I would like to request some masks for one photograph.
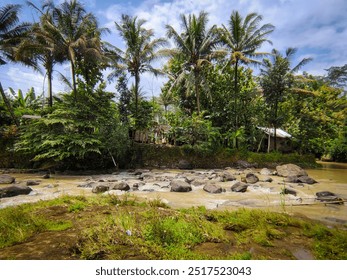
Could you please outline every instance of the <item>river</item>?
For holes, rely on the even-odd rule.
[[[284,212],[296,215],[301,215],[328,223],[347,225],[347,202],[343,205],[330,204],[326,205],[315,201],[315,193],[321,191],[330,191],[345,199],[347,198],[347,164],[335,163],[327,163],[321,162],[321,167],[317,169],[312,169],[306,170],[309,176],[315,179],[319,183],[312,185],[305,185],[299,188],[295,186],[298,192],[298,196],[288,195],[282,195],[280,190],[284,187],[283,178],[277,176],[273,176],[274,181],[271,183],[263,183],[248,188],[247,192],[243,193],[238,193],[227,191],[220,194],[211,194],[206,192],[200,187],[194,187],[192,192],[186,193],[180,193],[170,192],[169,188],[154,189],[150,192],[146,191],[133,191],[129,194],[134,195],[140,199],[161,199],[167,203],[171,208],[186,208],[194,206],[205,206],[206,208],[220,210],[230,210],[237,209],[241,207],[254,208],[260,208],[266,210]],[[78,176],[54,175],[49,179],[42,179],[40,174],[10,174],[16,178],[16,183],[23,184],[27,179],[41,180],[40,185],[32,187],[33,191],[28,195],[0,199],[0,208],[23,203],[55,198],[64,194],[93,196],[92,189],[76,187],[80,184],[82,184],[91,179],[91,176]],[[155,178],[171,178],[188,174],[196,176],[204,176],[212,174],[215,171],[205,170],[197,170],[184,173],[180,170],[151,170],[149,173]],[[220,182],[218,184],[228,190],[229,182]],[[125,172],[121,172],[118,176],[123,179],[130,175]],[[145,184],[149,187],[153,186],[157,181],[153,180]]]

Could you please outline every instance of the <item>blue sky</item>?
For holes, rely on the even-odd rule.
[[[233,10],[237,10],[243,15],[253,12],[263,15],[263,23],[272,23],[276,28],[269,38],[274,45],[264,45],[262,50],[269,51],[274,47],[282,52],[289,47],[297,47],[298,51],[295,58],[296,63],[305,57],[312,57],[313,61],[306,65],[302,70],[314,75],[326,75],[326,69],[332,66],[341,66],[347,63],[347,0],[211,0],[148,0],[144,1],[134,0],[123,1],[109,0],[81,0],[85,5],[86,9],[96,15],[101,26],[110,28],[112,33],[104,37],[103,39],[122,48],[122,43],[114,27],[114,22],[120,19],[121,14],[129,14],[147,20],[146,27],[153,29],[158,37],[165,36],[165,25],[170,24],[180,31],[179,14],[198,13],[202,10],[209,12],[210,24],[227,24],[230,15]],[[0,68],[0,79],[5,89],[11,86],[15,90],[20,88],[25,91],[33,85],[39,94],[46,88],[43,75],[16,64],[9,64]],[[141,83],[142,89],[148,97],[159,94],[161,85],[166,79],[153,77],[149,74],[144,74]],[[31,21],[38,16],[31,8],[27,7],[24,0],[18,1],[0,0],[0,6],[12,3],[23,4],[21,19]],[[53,82],[53,87],[55,92],[64,90],[64,86],[56,77]],[[64,65],[56,69],[65,75],[69,74],[68,65]],[[39,7],[42,2],[41,0],[33,0]],[[108,89],[114,91],[114,84],[109,84]],[[63,2],[59,0],[55,3]]]

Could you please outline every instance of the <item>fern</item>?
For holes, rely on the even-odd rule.
[[[78,162],[84,161],[88,158],[110,158],[108,150],[110,150],[113,156],[118,157],[122,156],[127,148],[128,138],[127,129],[121,126],[118,119],[116,107],[111,95],[101,91],[97,91],[92,94],[88,93],[79,92],[79,101],[77,104],[70,94],[64,94],[56,102],[52,112],[44,116],[40,119],[32,120],[22,127],[19,139],[15,145],[15,150],[24,154],[28,154],[32,156],[32,160],[38,162],[53,161],[59,164],[67,167],[77,165]]]

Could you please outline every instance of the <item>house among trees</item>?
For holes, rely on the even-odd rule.
[[[292,150],[292,140],[291,142],[292,135],[282,129],[278,128],[276,130],[276,149],[275,146],[275,136],[274,128],[260,127],[257,128],[264,132],[264,136],[267,136],[267,141],[262,141],[266,139],[264,138],[266,137],[262,137],[259,145],[259,150],[264,151],[270,152],[275,150],[283,152],[291,152]]]

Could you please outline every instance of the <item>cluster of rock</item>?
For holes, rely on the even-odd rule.
[[[316,183],[315,179],[310,178],[304,170],[297,166],[289,163],[288,165],[278,166],[275,172],[265,168],[258,173],[262,176],[261,181],[256,172],[248,169],[244,170],[237,170],[229,168],[218,171],[213,170],[205,171],[187,171],[176,174],[177,173],[164,172],[158,173],[147,170],[133,170],[126,172],[115,173],[111,175],[99,176],[90,177],[87,182],[79,185],[78,187],[87,188],[91,188],[93,193],[116,193],[122,191],[148,191],[146,192],[157,191],[186,192],[190,192],[196,188],[200,188],[209,193],[222,193],[227,191],[238,192],[246,192],[249,186],[253,186],[260,181],[265,182],[271,182],[274,180],[270,177],[275,175],[285,177],[284,181],[299,183],[312,184]],[[191,170],[191,165],[183,160],[180,164],[181,169],[186,169]],[[289,187],[283,191],[286,194],[297,194]],[[219,182],[230,182],[229,187],[221,187]],[[241,176],[241,180],[237,180],[237,176]]]
[[[187,169],[190,171],[174,172],[167,170],[162,171],[138,170],[129,170],[125,172],[119,172],[109,175],[96,175],[89,178],[83,183],[79,184],[78,187],[91,189],[92,193],[120,194],[124,192],[137,191],[143,192],[166,191],[185,193],[190,192],[196,189],[202,189],[206,192],[213,194],[228,192],[236,192],[245,193],[250,188],[255,189],[259,188],[259,182],[271,183],[277,177],[277,183],[279,176],[283,178],[282,182],[284,186],[282,193],[297,196],[297,190],[292,186],[286,183],[298,184],[295,186],[302,186],[305,184],[313,184],[317,183],[314,179],[309,177],[305,170],[294,164],[289,164],[277,166],[275,171],[265,168],[257,172],[249,168],[236,169],[226,168],[223,170],[192,170],[192,165],[187,162],[183,161],[179,163],[181,169]],[[42,180],[26,180],[26,186],[15,184],[15,178],[8,175],[0,175],[0,184],[6,184],[10,186],[0,187],[0,198],[25,194],[29,194],[32,190],[31,186],[40,185]],[[316,200],[323,202],[343,202],[343,200],[334,194],[326,191],[316,193]],[[49,178],[46,174],[43,178]]]
[[[33,190],[30,186],[35,186],[40,185],[41,181],[42,180],[28,180],[25,182],[20,183],[16,183],[16,179],[14,177],[7,174],[4,174],[0,175],[0,184],[10,185],[9,186],[1,187],[0,185],[0,198],[11,197],[17,196],[20,195],[26,195],[30,194]],[[50,178],[46,176],[48,175],[44,175],[43,178]]]

